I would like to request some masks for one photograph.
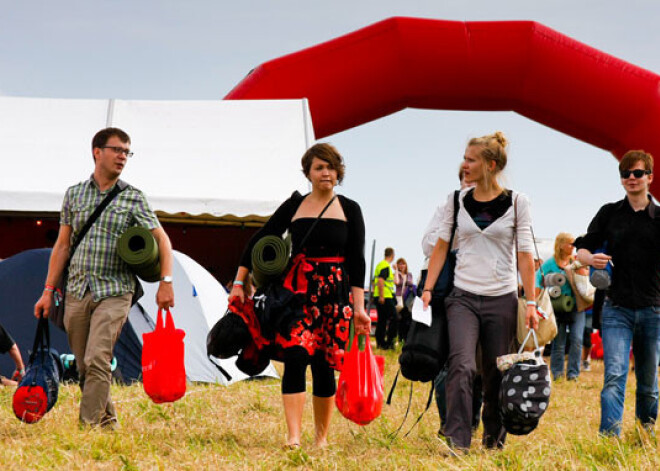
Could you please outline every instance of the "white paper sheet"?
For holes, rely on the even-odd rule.
[[[421,298],[415,296],[414,302],[412,308],[412,319],[416,321],[424,324],[430,327],[432,318],[431,315],[431,306],[429,305],[425,311],[423,307],[423,302]]]

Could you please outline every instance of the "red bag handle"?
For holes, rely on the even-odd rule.
[[[166,321],[164,321],[162,314],[163,309],[159,308],[158,313],[156,326],[156,330],[161,330],[174,331],[175,327],[172,315],[169,308],[166,311]]]

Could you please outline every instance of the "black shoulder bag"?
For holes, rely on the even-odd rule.
[[[84,237],[103,211],[118,194],[127,187],[118,182],[112,190],[96,208],[85,223],[76,237],[70,249],[68,258],[59,282],[56,286],[56,290],[54,294],[54,301],[48,316],[53,323],[62,330],[65,330],[64,323],[65,295],[68,278],[69,265],[76,250]]]
[[[399,358],[400,368],[396,375],[387,399],[389,406],[400,373],[411,381],[428,382],[432,384],[429,394],[426,407],[406,435],[411,431],[431,405],[434,389],[434,379],[441,371],[448,359],[449,343],[446,313],[444,305],[444,298],[449,295],[453,287],[454,273],[456,258],[456,250],[452,250],[457,224],[457,216],[459,209],[459,191],[454,192],[454,211],[452,229],[446,260],[433,290],[431,303],[432,319],[430,326],[413,320]],[[409,411],[412,397],[413,385],[411,385],[408,407],[401,426],[390,436],[394,439],[404,424]],[[426,278],[425,269],[418,288],[422,291]]]

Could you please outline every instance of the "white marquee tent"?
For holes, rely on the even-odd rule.
[[[187,218],[222,218],[236,221],[263,220],[295,189],[303,191],[308,186],[299,169],[301,155],[315,141],[307,100],[203,101],[148,101],[55,99],[0,97],[0,139],[3,149],[3,169],[0,173],[0,213],[58,213],[66,187],[89,177],[93,169],[90,140],[98,130],[108,126],[120,127],[130,134],[134,153],[121,177],[143,190],[159,216],[168,215]]]

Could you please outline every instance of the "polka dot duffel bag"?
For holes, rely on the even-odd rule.
[[[500,412],[504,426],[508,433],[516,435],[527,435],[536,428],[541,417],[548,408],[551,390],[551,379],[548,366],[543,359],[534,330],[530,330],[528,335],[534,338],[535,350],[531,356],[527,351],[524,355],[522,349],[516,354],[499,357],[497,362],[501,369],[504,370],[500,392]],[[526,345],[527,338],[521,345]]]

